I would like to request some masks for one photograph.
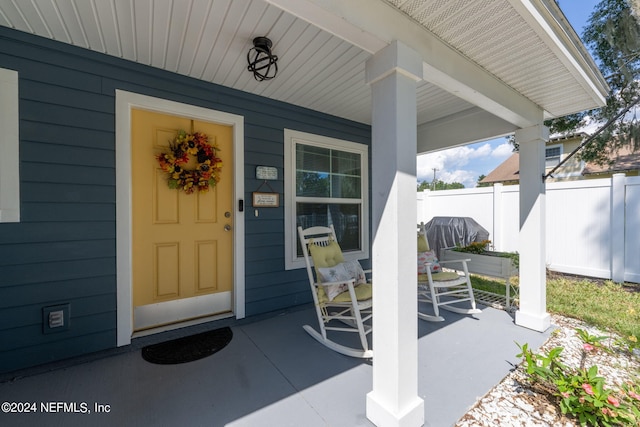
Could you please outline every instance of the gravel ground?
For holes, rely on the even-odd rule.
[[[486,395],[477,402],[466,415],[459,420],[455,427],[526,427],[532,426],[539,427],[569,427],[580,426],[577,421],[563,416],[553,399],[542,393],[532,391],[528,385],[522,366],[520,365]],[[578,367],[583,356],[583,343],[576,333],[575,328],[586,330],[589,334],[598,336],[611,335],[586,325],[578,320],[552,315],[552,324],[559,327],[537,353],[546,352],[554,347],[563,346],[564,350],[561,357],[563,362],[569,366]],[[605,378],[607,388],[618,389],[620,384],[638,377],[640,373],[640,353],[637,348],[634,354],[615,352],[613,354],[602,351],[588,355],[585,366],[597,365],[599,374]],[[602,344],[610,345],[608,340]]]

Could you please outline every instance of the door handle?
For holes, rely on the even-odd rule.
[[[230,231],[232,229],[231,225],[227,224],[225,224],[224,227],[224,231]]]

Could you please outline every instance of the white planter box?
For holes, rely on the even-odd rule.
[[[470,273],[473,273],[487,276],[501,278],[506,280],[518,273],[517,267],[515,268],[511,259],[503,257],[497,256],[459,252],[447,249],[444,249],[441,253],[441,260],[444,261],[464,259],[471,259],[467,264]]]
[[[466,259],[470,260],[467,263],[469,273],[498,278],[505,280],[506,291],[505,306],[508,310],[511,305],[511,289],[510,278],[518,274],[518,270],[513,264],[512,259],[493,255],[484,255],[454,251],[449,249],[442,249],[440,256],[441,261],[448,261]],[[485,291],[474,291],[478,296],[479,301],[492,304],[496,303],[495,294],[491,294]],[[490,294],[489,300],[483,300],[482,294]]]

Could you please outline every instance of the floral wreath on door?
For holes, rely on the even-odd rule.
[[[170,142],[168,152],[162,152],[156,156],[162,170],[166,173],[169,188],[184,191],[187,195],[196,192],[207,192],[219,182],[223,163],[216,153],[221,150],[217,145],[209,143],[209,139],[207,135],[199,132],[187,133],[183,130],[179,130],[174,140]],[[188,169],[183,166],[190,162],[190,156],[195,156],[197,163],[193,169]]]

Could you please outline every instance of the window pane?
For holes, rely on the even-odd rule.
[[[321,148],[297,143],[296,148],[296,195],[307,197],[356,198],[361,198],[361,154],[353,153],[332,149]]]
[[[361,196],[361,182],[360,177],[345,176],[337,175],[333,175],[331,184],[332,186],[332,197],[339,198],[354,198],[359,199]]]
[[[342,152],[343,151],[332,150],[332,173],[350,175],[356,176],[360,176],[360,155],[356,153]]]
[[[314,226],[327,226],[333,224],[339,244],[344,252],[351,250],[360,250],[361,217],[360,204],[331,204],[309,203],[297,203],[296,208],[296,227],[300,225],[303,229]],[[298,255],[302,256],[301,250],[298,246]]]
[[[331,170],[330,166],[331,164],[330,150],[328,149],[300,144],[296,144],[296,169],[299,171],[320,172],[324,172],[328,174]]]
[[[551,157],[555,157],[560,156],[561,152],[561,148],[559,147],[553,147],[551,148],[547,148],[545,151],[545,155],[547,158]]]
[[[560,160],[561,154],[561,146],[545,148],[545,167],[548,168],[553,167],[559,164],[561,159]]]
[[[558,156],[556,157],[547,157],[545,160],[545,168],[549,168],[557,166],[560,162],[560,157]]]
[[[330,197],[330,186],[329,175],[325,173],[311,172],[307,172],[298,170],[296,176],[296,195],[306,197]]]

